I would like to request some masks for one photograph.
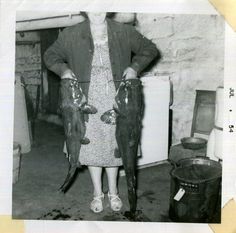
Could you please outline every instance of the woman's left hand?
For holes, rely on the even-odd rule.
[[[123,77],[127,80],[128,79],[136,79],[137,77],[137,73],[133,68],[129,67],[125,69],[123,73]]]

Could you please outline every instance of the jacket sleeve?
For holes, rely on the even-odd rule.
[[[131,49],[134,54],[135,54],[132,59],[131,66],[134,70],[136,70],[138,74],[145,68],[149,65],[152,60],[158,56],[160,56],[160,54],[156,46],[153,42],[142,35],[132,26],[128,26],[128,33]]]
[[[44,59],[45,64],[47,68],[55,73],[60,76],[62,75],[65,70],[69,69],[68,65],[67,64],[67,55],[65,46],[66,34],[65,36],[66,29],[62,31],[64,32],[60,32],[57,39],[45,52],[43,57]]]

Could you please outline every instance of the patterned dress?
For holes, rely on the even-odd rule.
[[[122,162],[121,158],[116,158],[114,154],[115,148],[117,148],[117,144],[115,136],[116,125],[105,124],[100,118],[102,114],[108,110],[112,109],[115,99],[116,92],[115,87],[113,80],[109,56],[108,41],[98,44],[94,43],[94,52],[92,64],[91,77],[89,88],[88,97],[88,103],[96,107],[98,111],[96,114],[89,115],[89,120],[86,126],[86,137],[90,138],[90,143],[86,145],[81,145],[80,156],[80,163],[83,165],[104,167],[121,166]]]

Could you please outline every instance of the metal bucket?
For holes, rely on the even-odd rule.
[[[171,172],[171,179],[170,202],[169,215],[172,220],[176,222],[192,222],[203,223],[214,222],[213,217],[217,211],[217,207],[220,207],[220,196],[222,173],[222,167],[220,163],[212,160],[206,157],[196,158],[186,159],[180,160],[177,165]]]

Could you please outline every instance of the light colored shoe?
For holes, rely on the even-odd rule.
[[[98,196],[94,196],[94,197],[90,205],[90,209],[95,213],[99,213],[103,211],[103,207],[104,193],[102,193],[102,194]]]
[[[120,211],[123,205],[123,204],[119,196],[117,195],[119,194],[110,194],[108,191],[108,197],[110,204],[111,209],[114,211]]]

